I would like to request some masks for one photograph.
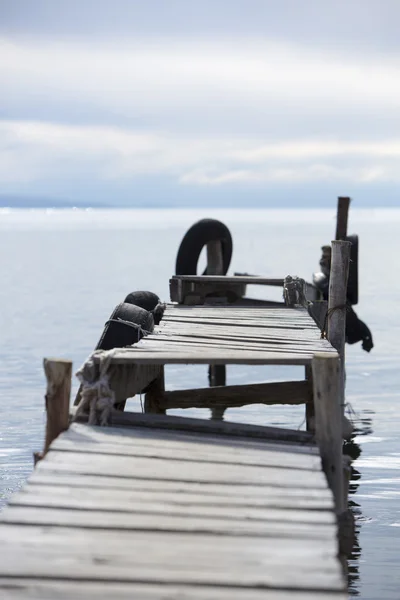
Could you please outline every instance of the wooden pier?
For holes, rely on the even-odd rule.
[[[217,599],[236,600],[336,600],[348,597],[340,556],[338,520],[347,510],[347,497],[343,479],[341,401],[342,373],[339,356],[304,308],[286,296],[287,305],[211,304],[193,305],[193,299],[209,289],[211,280],[195,281],[177,303],[166,305],[161,323],[133,347],[95,352],[80,371],[82,398],[69,426],[70,362],[46,361],[48,384],[46,399],[48,418],[45,455],[21,492],[14,496],[0,518],[0,597],[9,599],[126,598],[193,600]],[[304,380],[168,391],[164,385],[164,367],[171,364],[242,365],[299,365],[304,367]],[[225,409],[250,404],[305,404],[307,417],[307,431],[233,423],[221,420]],[[209,407],[214,418],[207,420],[166,415],[169,408]],[[117,411],[114,405],[144,391],[144,414]],[[171,287],[181,294],[188,281],[174,282]]]
[[[0,597],[12,599],[79,598],[217,599],[270,600],[334,600],[345,598],[343,577],[338,558],[337,529],[332,496],[323,473],[317,449],[312,443],[278,444],[246,437],[246,425],[236,437],[157,429],[157,421],[166,418],[146,415],[152,419],[154,427],[102,428],[74,424],[55,441],[45,458],[39,463],[24,490],[15,496],[3,514],[0,529],[2,556],[0,564]]]

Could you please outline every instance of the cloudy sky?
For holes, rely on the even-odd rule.
[[[352,195],[357,205],[400,205],[400,0],[67,0],[0,0],[0,197],[67,199],[77,204],[183,205],[265,206],[286,204],[332,206],[337,195]]]

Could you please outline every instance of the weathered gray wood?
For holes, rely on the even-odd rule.
[[[306,419],[306,430],[309,432],[314,433],[315,429],[315,419],[314,398],[313,391],[312,368],[310,364],[305,367],[305,379],[310,387],[311,391],[311,398],[309,398],[306,404],[306,409],[305,413]]]
[[[62,432],[68,429],[69,423],[69,409],[71,388],[72,366],[72,362],[68,360],[58,359],[49,359],[45,358],[43,364],[47,382],[47,389],[45,398],[46,402],[47,421],[46,430],[44,453],[48,451],[50,445],[55,438]]]
[[[58,471],[56,466],[33,472],[29,480],[29,487],[53,486],[70,489],[79,488],[102,490],[106,496],[107,492],[130,496],[153,499],[158,498],[167,502],[179,498],[179,502],[192,504],[198,502],[201,498],[201,503],[206,504],[242,506],[258,506],[262,507],[273,506],[283,508],[307,509],[321,511],[334,509],[332,493],[328,488],[298,488],[294,486],[281,487],[271,484],[260,486],[256,484],[244,486],[237,483],[231,484],[207,483],[150,479],[136,479],[114,476],[81,474]]]
[[[192,489],[184,485],[177,490],[166,490],[154,486],[150,489],[114,487],[103,487],[99,493],[100,482],[98,486],[90,485],[85,485],[85,480],[82,476],[80,482],[73,479],[63,478],[68,484],[56,485],[60,477],[55,476],[54,481],[41,475],[40,486],[38,481],[25,485],[22,491],[12,497],[10,505],[33,505],[58,507],[85,508],[127,512],[132,510],[149,512],[153,510],[166,513],[170,510],[181,511],[177,514],[186,514],[198,509],[207,510],[209,514],[230,515],[234,518],[243,516],[245,510],[251,510],[252,516],[267,512],[267,517],[271,515],[270,509],[278,509],[285,512],[284,519],[313,523],[333,523],[331,495],[310,496],[305,490],[302,495],[280,490],[275,487],[265,487],[254,496],[242,495],[240,487],[232,486],[227,490],[216,484],[211,492],[205,484]]]
[[[216,405],[225,407],[242,406],[255,403],[266,404],[300,404],[308,402],[312,400],[312,389],[307,381],[294,381],[292,382],[282,382],[259,384],[219,387],[200,389],[181,390],[165,392],[160,401],[160,406],[166,408],[210,408]]]
[[[340,389],[339,402],[341,407],[342,415],[344,415],[345,397],[345,341],[347,290],[351,243],[346,241],[332,241],[332,254],[329,289],[328,314],[328,338],[333,347],[338,351],[341,362],[340,365]]]
[[[218,275],[223,276],[223,263],[222,246],[220,240],[212,240],[207,243],[207,275]]]
[[[220,351],[215,350],[199,351],[190,355],[185,350],[151,351],[140,351],[139,349],[123,348],[117,350],[111,361],[112,364],[132,364],[143,365],[150,364],[155,365],[178,364],[232,364],[255,365],[306,365],[311,363],[313,353],[305,354],[271,352],[261,353],[257,351],[250,351],[240,352],[240,350]]]
[[[348,197],[338,197],[337,212],[336,227],[336,231],[335,240],[344,240],[347,234],[348,214],[351,199]]]
[[[326,481],[322,472],[313,472],[305,470],[287,469],[286,474],[284,468],[269,466],[238,465],[211,463],[196,461],[174,461],[158,458],[152,458],[150,463],[146,457],[134,457],[115,455],[92,454],[89,461],[87,456],[79,452],[59,452],[53,451],[48,454],[46,462],[39,465],[41,469],[56,469],[60,471],[75,473],[85,473],[89,475],[103,475],[133,478],[187,481],[197,481],[207,483],[233,484],[239,481],[241,485],[257,483],[261,486],[271,484],[287,487],[294,485],[303,488],[326,488]]]
[[[190,275],[174,275],[171,280],[178,280],[196,283],[208,282],[213,283],[239,283],[255,285],[266,285],[283,287],[283,278],[268,278],[257,276],[218,276],[208,275],[204,276]]]
[[[335,558],[335,543],[331,534],[324,539],[306,541],[302,538],[295,538],[242,536],[234,543],[235,537],[197,533],[195,539],[185,533],[138,531],[133,535],[130,530],[82,529],[70,527],[13,526],[5,524],[0,526],[0,542],[3,549],[7,542],[7,549],[0,564],[0,576],[48,577],[52,578],[149,582],[178,583],[193,583],[211,586],[256,587],[313,590],[344,590],[344,584],[339,564]]]
[[[67,432],[65,432],[54,442],[52,448],[56,447],[59,441],[66,441],[99,444],[120,444],[126,446],[143,447],[157,449],[170,449],[189,446],[191,448],[214,453],[217,449],[219,455],[237,453],[243,456],[272,452],[276,454],[295,455],[299,454],[309,456],[312,461],[313,468],[318,468],[319,464],[313,462],[321,459],[316,445],[302,445],[296,442],[284,442],[253,439],[247,435],[240,437],[231,437],[227,435],[170,429],[163,429],[143,427],[139,425],[135,427],[107,427],[89,426],[85,424],[73,423]],[[300,461],[307,460],[301,456]]]
[[[164,367],[161,367],[161,371],[159,375],[150,385],[146,391],[144,406],[144,410],[146,413],[165,414],[165,410],[160,404],[160,400],[163,396],[165,390],[165,386]]]
[[[207,245],[207,275],[224,275],[223,260],[222,245],[220,240],[210,241]],[[214,365],[210,364],[208,371],[210,386],[224,386],[226,383],[226,365]],[[211,407],[211,418],[215,420],[222,420],[224,413],[224,407]],[[241,295],[245,295],[245,287],[242,291]]]
[[[283,429],[282,428],[261,426],[230,422],[216,422],[207,420],[166,415],[145,414],[129,412],[112,411],[112,425],[144,427],[182,431],[223,435],[253,438],[266,441],[293,442],[308,445],[313,444],[313,437],[310,433],[299,430]],[[88,419],[83,415],[78,418],[78,422],[84,422]]]
[[[320,458],[314,455],[290,453],[262,449],[257,453],[253,450],[246,452],[246,448],[230,446],[226,449],[207,445],[203,447],[199,444],[181,443],[157,445],[143,444],[140,439],[136,439],[136,444],[128,444],[107,442],[103,441],[100,449],[96,444],[73,439],[63,438],[54,443],[51,450],[80,452],[88,454],[105,454],[125,456],[168,459],[172,460],[195,461],[225,464],[264,466],[271,466],[304,470],[315,470],[320,468]]]
[[[298,514],[292,511],[281,511],[277,509],[268,509],[271,519],[260,518],[253,509],[244,509],[242,518],[240,509],[234,509],[238,512],[236,519],[229,509],[217,510],[210,514],[209,508],[202,509],[198,507],[192,509],[188,507],[177,509],[153,505],[147,506],[138,504],[135,511],[132,505],[129,511],[101,510],[97,509],[95,503],[87,504],[86,509],[82,509],[83,501],[78,501],[75,506],[60,508],[52,508],[50,498],[47,504],[40,506],[40,501],[34,505],[33,495],[30,500],[28,496],[25,505],[15,505],[11,504],[5,508],[1,519],[5,523],[21,525],[36,525],[77,527],[85,529],[99,529],[142,531],[179,532],[190,534],[200,533],[229,536],[279,537],[294,539],[301,538],[319,540],[334,539],[336,532],[336,522],[316,522],[312,523],[301,521]]]
[[[192,349],[196,350],[217,349],[250,351],[271,352],[275,352],[308,353],[318,351],[332,351],[332,347],[324,343],[317,342],[292,344],[290,342],[272,343],[265,341],[250,341],[246,338],[232,338],[224,339],[215,337],[211,338],[204,336],[176,335],[165,335],[161,336],[147,338],[143,342],[139,342],[137,348],[146,351],[164,349],[167,347],[172,348],[182,348],[191,352]],[[321,340],[321,342],[326,342],[326,340]],[[162,348],[159,347],[162,343]]]
[[[172,599],[187,600],[210,600],[210,586],[174,584],[107,582],[109,581],[96,582],[29,578],[0,578],[0,596],[5,600],[65,600],[77,599],[82,600],[130,600],[134,599],[147,600],[168,600]],[[218,586],[212,589],[212,598],[216,600],[243,600],[245,595],[246,600],[345,600],[346,594],[320,591],[276,590],[235,588],[230,586],[222,587]]]
[[[326,354],[321,353],[314,356],[312,366],[314,389],[315,422],[316,436],[322,459],[322,464],[330,487],[334,496],[336,510],[339,515],[343,510],[342,443],[341,409],[339,404],[340,390],[340,360],[338,355]]]

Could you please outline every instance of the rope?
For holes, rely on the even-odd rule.
[[[339,305],[331,308],[327,310],[324,321],[323,328],[321,332],[321,339],[327,339],[327,324],[329,316],[330,316],[335,312],[339,310],[348,310],[348,305],[346,304],[342,304],[344,305]]]
[[[95,351],[85,362],[76,374],[82,385],[81,401],[78,405],[75,418],[82,414],[88,414],[88,424],[95,425],[105,426],[109,424],[112,410],[115,402],[115,394],[109,384],[108,369],[115,350],[108,351]],[[95,356],[99,359],[98,363],[94,360]]]

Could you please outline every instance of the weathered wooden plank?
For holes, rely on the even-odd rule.
[[[207,485],[199,485],[195,488],[183,484],[179,489],[169,491],[152,485],[149,490],[138,488],[105,487],[99,492],[100,484],[96,486],[86,485],[84,478],[72,478],[56,476],[53,481],[49,476],[26,484],[20,492],[12,497],[11,504],[19,505],[31,502],[32,498],[48,503],[53,507],[78,506],[82,508],[89,506],[105,510],[126,511],[138,506],[140,510],[149,511],[151,506],[160,507],[166,512],[171,508],[185,512],[199,508],[208,510],[210,514],[219,513],[222,509],[227,516],[231,514],[241,516],[244,509],[251,509],[253,515],[262,510],[277,509],[288,512],[287,521],[293,519],[308,522],[333,522],[333,518],[331,497],[327,493],[324,497],[312,498],[304,490],[302,495],[284,492],[280,489],[265,486],[262,490],[262,494],[257,494],[253,497],[243,494],[240,488],[233,486],[227,491],[222,486],[214,485],[210,491]],[[64,483],[56,485],[59,480]]]
[[[22,578],[2,577],[0,581],[0,596],[5,600],[68,600],[75,598],[81,600],[130,600],[134,599],[147,600],[210,600],[211,596],[216,600],[244,600],[244,593],[246,600],[343,600],[347,597],[344,593],[313,591],[250,589],[245,590],[228,586],[220,587],[215,587],[211,590],[209,586],[170,584],[108,582],[78,581],[80,582],[52,579]]]
[[[148,479],[191,481],[234,484],[238,482],[242,485],[251,484],[265,485],[272,484],[285,487],[296,485],[302,488],[327,488],[326,479],[322,472],[314,472],[305,470],[287,469],[286,475],[284,469],[277,467],[224,464],[223,468],[218,464],[193,461],[174,461],[158,458],[153,458],[150,463],[146,457],[133,457],[95,454],[90,456],[90,461],[84,454],[77,452],[64,452],[50,451],[46,463],[40,464],[40,469],[50,469],[55,467],[61,471],[73,473],[80,473]]]
[[[325,352],[324,346],[318,347],[311,347],[305,348],[293,346],[288,348],[282,345],[269,346],[253,346],[248,343],[225,343],[219,344],[216,342],[203,340],[203,342],[193,341],[186,340],[182,338],[171,340],[166,337],[155,339],[143,340],[136,348],[138,352],[163,352],[171,350],[185,352],[190,356],[193,354],[197,355],[208,351],[231,352],[241,352],[245,354],[248,352],[258,352],[263,354],[274,353],[286,354],[290,352],[291,354],[308,356],[315,352]]]
[[[254,306],[240,306],[229,304],[214,306],[216,305],[198,305],[190,306],[174,304],[167,304],[163,315],[190,315],[194,314],[199,315],[210,316],[215,315],[219,316],[224,315],[228,316],[232,315],[239,316],[251,316],[271,318],[277,317],[290,318],[309,318],[308,310],[300,306],[294,307],[289,307],[281,303],[279,307],[262,305]]]
[[[53,508],[50,501],[40,507],[40,499],[35,506],[27,505],[8,505],[2,513],[2,522],[19,525],[47,525],[61,527],[78,527],[84,529],[104,529],[138,531],[180,532],[193,535],[200,533],[229,536],[277,537],[293,539],[326,540],[333,542],[336,536],[336,523],[312,523],[286,519],[282,516],[276,520],[268,520],[253,518],[249,515],[241,518],[239,513],[236,519],[216,514],[207,514],[207,509],[181,510],[180,512],[166,506],[164,513],[154,505],[150,505],[148,513],[144,505],[141,511],[131,511],[98,510],[93,503],[82,510],[82,501],[71,508]],[[269,509],[273,513],[281,514],[279,510]],[[253,509],[245,509],[249,513]],[[35,502],[32,495],[31,502]]]
[[[301,404],[312,401],[312,389],[310,385],[307,381],[292,381],[288,382],[282,382],[231,386],[171,391],[166,391],[159,400],[160,406],[167,408],[209,407],[219,405],[228,407],[237,406],[242,406],[255,403],[266,404]]]
[[[109,491],[123,494],[127,493],[146,498],[147,493],[149,500],[155,496],[171,501],[178,496],[180,501],[192,503],[199,499],[206,504],[213,503],[217,505],[262,506],[276,506],[277,501],[282,508],[294,507],[299,510],[303,508],[314,510],[332,510],[333,506],[332,494],[328,488],[304,489],[293,487],[282,487],[271,485],[259,486],[255,485],[243,486],[236,484],[212,484],[208,483],[126,478],[115,476],[77,474],[65,472],[60,472],[55,468],[48,468],[44,471],[35,470],[29,480],[29,486],[33,487],[48,486],[58,486],[71,488],[78,487],[92,488],[96,490],[101,489],[105,494]]]
[[[282,349],[285,351],[298,350],[311,351],[330,351],[331,347],[326,342],[326,340],[291,340],[285,339],[279,340],[264,338],[250,338],[246,336],[241,336],[236,339],[232,336],[215,335],[211,336],[205,334],[201,336],[195,332],[186,334],[163,332],[164,333],[146,337],[139,342],[139,348],[146,347],[150,342],[175,343],[194,343],[197,345],[206,344],[210,346],[229,347],[236,347],[246,349],[263,350],[261,351]]]
[[[266,285],[283,287],[283,278],[268,278],[256,276],[243,276],[209,275],[202,276],[192,275],[174,275],[171,279],[173,280],[197,283],[239,283],[255,285]]]
[[[180,323],[188,326],[201,325],[205,327],[213,327],[219,325],[229,327],[245,328],[249,333],[253,329],[260,331],[267,329],[308,331],[306,330],[317,331],[316,325],[307,322],[301,323],[297,321],[290,322],[285,320],[279,321],[261,321],[255,324],[251,321],[235,322],[234,318],[230,319],[224,319],[221,317],[213,322],[210,320],[204,320],[201,316],[183,320],[178,317],[171,317],[163,323],[161,320],[161,326],[165,326],[174,323],[178,325]]]
[[[286,339],[295,341],[308,340],[321,340],[320,329],[308,327],[300,327],[299,325],[279,324],[280,323],[266,324],[262,327],[250,325],[244,326],[222,321],[217,321],[214,323],[199,321],[189,321],[185,322],[176,320],[162,323],[155,330],[153,335],[157,334],[184,333],[190,334],[196,332],[210,335],[224,333],[232,335],[240,334],[251,339],[256,336],[262,339],[279,340],[284,340]]]
[[[263,451],[270,451],[276,454],[285,454],[282,460],[289,460],[285,455],[290,454],[290,460],[294,459],[293,454],[310,455],[312,461],[319,460],[320,456],[315,444],[302,445],[297,442],[285,442],[262,440],[245,436],[243,437],[205,433],[198,433],[194,431],[160,429],[137,426],[129,427],[102,427],[73,423],[67,432],[61,435],[53,444],[53,450],[57,441],[67,439],[72,441],[86,443],[107,443],[138,446],[156,449],[187,447],[193,448],[214,453],[218,450],[218,454],[226,453],[229,457],[233,453],[238,453],[242,456],[254,455],[255,450],[258,457]],[[151,418],[144,416],[145,420],[154,421]],[[315,463],[315,469],[319,464]],[[306,459],[300,458],[302,462]]]
[[[241,448],[229,448],[229,452],[222,452],[217,448],[207,447],[203,449],[184,444],[166,447],[167,446],[133,444],[129,445],[120,443],[104,442],[100,446],[92,443],[79,442],[63,438],[56,441],[52,446],[53,450],[66,452],[70,451],[88,454],[104,454],[108,455],[140,457],[149,459],[158,458],[190,462],[204,462],[225,465],[273,466],[292,469],[313,471],[321,467],[320,457],[297,454],[267,452],[255,453],[247,453]]]
[[[180,351],[147,351],[130,348],[116,349],[110,364],[133,364],[142,365],[151,364],[156,365],[179,364],[232,364],[255,365],[297,365],[304,366],[311,363],[312,357],[312,353],[309,355],[304,354],[270,352],[261,354],[255,351],[240,352],[240,350],[220,351],[210,349],[205,352],[198,351],[195,355],[194,353],[189,357],[184,350]]]
[[[269,442],[274,441],[296,443],[303,444],[307,446],[314,446],[314,440],[313,435],[305,431],[274,427],[253,425],[226,421],[219,422],[202,419],[163,415],[123,412],[113,410],[111,420],[113,425],[118,426],[148,427],[163,430],[186,431],[184,432],[225,435],[232,437],[253,439],[255,438],[261,441]],[[84,415],[79,418],[80,422],[85,422],[86,418]]]
[[[189,311],[185,310],[166,310],[163,315],[163,320],[179,319],[186,320],[197,318],[211,321],[221,319],[232,320],[236,319],[244,323],[248,321],[259,323],[267,321],[272,322],[276,321],[283,322],[312,324],[312,320],[308,312],[298,313],[291,313],[269,309],[265,311],[257,310],[253,311],[247,310],[239,310],[233,311],[223,306],[217,311],[213,311],[206,309],[193,309]]]
[[[11,526],[0,524],[0,542],[2,549],[8,544],[0,565],[0,576],[44,577],[93,580],[133,581],[155,583],[194,583],[212,586],[219,585],[266,588],[326,590],[343,590],[343,580],[339,564],[336,560],[337,545],[332,537],[306,542],[303,538],[261,537],[240,537],[240,543],[232,544],[233,537],[197,533],[195,538],[186,534],[165,532],[137,531],[133,534],[128,530],[82,529],[73,527]]]

